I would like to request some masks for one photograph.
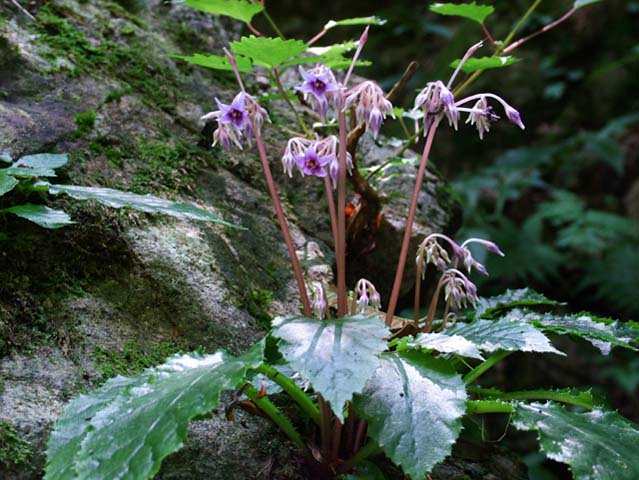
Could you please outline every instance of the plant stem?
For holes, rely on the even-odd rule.
[[[581,400],[568,393],[560,391],[536,390],[508,392],[496,392],[488,389],[474,388],[471,387],[467,390],[479,394],[484,394],[499,400],[550,400],[559,402],[580,407],[588,410],[592,410],[593,406],[591,402]]]
[[[481,24],[481,26],[489,41],[494,49],[497,49],[497,47],[494,40],[490,32],[484,23],[483,21]]]
[[[277,68],[273,68],[272,72],[274,76],[275,82],[279,92],[295,116],[298,123],[308,138],[311,138],[311,134],[296,108],[292,103],[285,90],[280,78],[279,72]]]
[[[537,7],[541,4],[542,0],[536,0],[534,2],[520,19],[508,35],[501,46],[501,50],[507,47],[510,43],[515,35],[521,27],[532,14]]]
[[[346,173],[346,112],[340,111],[338,116],[339,130],[339,136],[338,155],[339,167],[337,200],[337,257],[336,261],[337,265],[338,314],[338,317],[344,317],[347,313],[346,269],[345,220]]]
[[[331,460],[333,461],[338,459],[339,452],[341,444],[342,432],[342,425],[339,418],[335,417],[334,421],[332,442],[330,456]]]
[[[534,38],[539,35],[548,31],[554,28],[562,23],[569,18],[577,9],[572,7],[567,13],[557,20],[545,26],[536,32],[532,34],[518,40],[503,50],[504,53],[508,53],[521,45],[526,42]]]
[[[406,222],[404,235],[399,257],[398,264],[394,281],[386,317],[386,324],[390,326],[396,308],[404,272],[414,219],[423,181],[434,136],[438,126],[438,120],[435,120],[429,129],[418,172],[412,199],[408,215]]]
[[[329,176],[325,176],[324,181],[328,205],[330,219],[331,221],[331,230],[333,238],[333,243],[336,256],[337,256],[338,240],[337,220],[337,216],[334,197],[331,182]]]
[[[498,351],[492,355],[464,376],[463,380],[466,385],[474,381],[484,373],[494,366],[496,364],[511,354],[513,352],[507,351]]]
[[[369,457],[382,453],[383,449],[379,447],[377,443],[372,440],[362,448],[352,457],[345,462],[340,469],[341,471],[346,472],[350,471],[352,468],[362,461]]]
[[[536,0],[528,9],[508,35],[500,47],[500,48],[495,51],[492,56],[496,56],[502,53],[509,44],[516,33],[523,24],[539,5],[542,0]],[[471,76],[453,91],[454,96],[458,96],[480,77],[484,70],[479,70],[474,72]]]
[[[320,413],[321,419],[320,423],[321,445],[321,453],[324,458],[328,458],[331,450],[330,446],[331,440],[330,424],[331,420],[331,410],[327,402],[323,398],[321,394],[318,394],[318,400],[320,408]]]
[[[279,427],[298,448],[304,448],[305,445],[300,435],[286,415],[266,397],[259,398],[259,391],[250,385],[244,392],[255,404],[262,411]]]
[[[303,307],[304,315],[310,319],[312,316],[312,311],[302,272],[288,227],[279,196],[272,176],[264,144],[258,128],[253,128],[256,142],[260,158],[266,179],[269,191],[283,236],[286,244],[293,268]]]
[[[281,31],[277,26],[272,18],[265,8],[262,11],[262,13],[271,27],[278,36],[283,40],[285,40],[285,37]]]
[[[300,407],[311,419],[315,424],[320,425],[320,414],[319,410],[310,397],[289,378],[273,367],[262,363],[256,370],[256,371],[265,375],[271,380],[278,384]]]
[[[511,404],[496,400],[481,400],[477,401],[473,400],[469,400],[467,403],[467,408],[466,413],[470,415],[475,414],[500,413],[514,413],[514,408]]]

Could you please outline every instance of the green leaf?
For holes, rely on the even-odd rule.
[[[560,315],[549,313],[543,314],[522,310],[514,310],[507,315],[503,319],[530,323],[544,332],[562,335],[572,335],[586,340],[594,345],[604,354],[608,354],[612,347],[620,347],[637,350],[631,343],[636,342],[639,335],[639,329],[637,329],[634,336],[629,334],[634,330],[616,322],[609,324],[596,321],[596,317],[587,314],[569,315]]]
[[[255,367],[262,362],[262,345],[258,344],[242,357],[235,358],[220,351],[211,355],[190,354],[172,357],[164,365],[149,369],[134,378],[115,377],[95,391],[71,401],[55,425],[48,444],[46,474],[46,480],[89,478],[93,480],[120,478],[150,478],[159,470],[162,459],[182,446],[187,434],[187,428],[190,420],[211,410],[218,404],[222,390],[236,388],[243,379],[248,368]]]
[[[405,343],[405,347],[433,350],[443,353],[453,353],[462,356],[482,360],[484,359],[476,345],[463,337],[456,335],[448,335],[440,333],[420,333],[415,338],[410,340]]]
[[[330,404],[335,414],[343,421],[343,408],[345,403],[351,400],[354,393],[361,392],[366,384],[380,364],[379,354],[387,348],[384,338],[390,334],[378,316],[367,317],[360,314],[328,321],[298,317],[278,318],[274,320],[272,335],[280,339],[279,350],[295,371],[299,372],[304,379],[310,381],[315,391],[320,393]]]
[[[325,31],[331,29],[337,26],[369,25],[377,25],[381,26],[387,23],[387,20],[380,18],[376,16],[370,16],[366,17],[361,17],[339,20],[338,21],[330,20],[324,27]]]
[[[529,390],[509,392],[505,392],[495,389],[469,388],[469,391],[482,395],[481,397],[504,400],[550,400],[577,406],[590,410],[594,409],[595,401],[591,390],[584,391],[573,388],[569,388],[552,390]]]
[[[64,166],[68,161],[68,154],[57,154],[44,153],[25,156],[16,161],[13,166],[18,167],[42,168],[45,169],[55,169]]]
[[[231,17],[242,21],[248,24],[256,14],[263,11],[264,7],[258,2],[252,3],[246,0],[185,0],[185,5],[207,13],[222,15]]]
[[[280,38],[274,38],[256,37],[252,35],[249,37],[242,37],[239,42],[235,41],[230,44],[233,53],[245,57],[252,59],[255,64],[268,68],[273,68],[279,65],[285,61],[306,51],[306,47],[305,43],[299,40],[283,40]]]
[[[549,299],[543,295],[528,288],[514,290],[508,289],[502,294],[496,296],[485,298],[479,297],[475,313],[475,318],[494,318],[501,314],[506,310],[522,307],[541,306],[559,306],[565,304]]]
[[[569,464],[574,478],[578,480],[636,480],[639,476],[639,463],[637,455],[637,445],[639,445],[639,426],[614,412],[599,410],[583,413],[572,412],[558,405],[550,403],[519,404],[516,409],[512,424],[519,430],[538,430],[540,447],[550,459]]]
[[[440,3],[436,3],[430,6],[430,10],[438,14],[453,16],[459,16],[470,19],[479,23],[483,23],[486,17],[493,13],[494,9],[492,6],[484,5],[478,5],[474,2],[464,4]]]
[[[4,209],[3,211],[11,213],[37,224],[45,228],[52,229],[56,229],[74,223],[64,211],[52,209],[43,205],[25,204]]]
[[[353,404],[357,413],[369,422],[368,429],[369,435],[380,445],[391,460],[402,467],[405,473],[415,479],[422,478],[437,464],[447,457],[462,428],[461,417],[466,411],[466,394],[463,381],[446,361],[435,359],[419,352],[404,352],[383,355],[381,368],[377,370],[361,395],[355,395]]]
[[[603,0],[575,0],[573,7],[573,8],[578,9],[583,7],[589,5],[599,2]]]
[[[0,196],[1,196],[12,190],[19,182],[13,177],[6,175],[0,171]]]
[[[219,70],[233,71],[233,68],[230,64],[226,56],[208,55],[204,55],[196,53],[196,54],[190,56],[180,55],[171,55],[172,58],[180,59],[192,64],[212,69]],[[235,57],[239,71],[244,73],[251,72],[253,67],[251,62],[249,59],[239,56]]]
[[[471,73],[480,70],[492,69],[505,67],[511,65],[520,61],[522,59],[512,56],[495,56],[491,57],[470,58],[465,61],[461,68],[462,71],[466,73]],[[460,64],[461,60],[457,59],[449,65],[455,69]]]
[[[184,218],[221,223],[227,226],[240,228],[234,225],[224,221],[218,216],[207,211],[185,203],[178,203],[147,194],[141,195],[105,188],[52,184],[48,184],[50,193],[56,195],[65,193],[77,200],[94,200],[113,208],[121,208],[126,207],[149,213],[160,213],[179,218]]]
[[[49,168],[43,167],[36,167],[34,168],[12,166],[1,170],[3,174],[8,175],[25,178],[42,177],[55,177],[56,175],[55,171]]]
[[[511,351],[540,352],[548,352],[563,355],[563,353],[555,349],[543,334],[528,323],[506,318],[498,320],[476,320],[470,323],[459,322],[449,328],[445,329],[442,333],[446,335],[458,335],[473,343],[481,350],[491,352],[500,350]]]

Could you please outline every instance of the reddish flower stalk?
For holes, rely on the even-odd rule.
[[[419,195],[422,185],[435,133],[437,129],[440,119],[435,119],[433,123],[431,124],[427,135],[426,142],[421,159],[420,166],[418,171],[413,195],[407,219],[395,277],[386,315],[386,324],[390,327],[397,304],[401,285],[404,273],[410,241]]]
[[[545,26],[536,32],[529,35],[518,40],[503,50],[504,53],[509,53],[513,50],[520,46],[524,43],[534,38],[539,35],[548,31],[554,28],[559,25],[572,16],[577,9],[572,7],[568,12],[561,17],[555,21]]]
[[[291,261],[303,308],[304,315],[309,318],[313,316],[309,298],[304,280],[303,275],[282,207],[271,171],[263,140],[260,133],[260,129],[258,125],[253,125],[253,132],[263,169],[269,192]],[[230,63],[234,70],[237,80],[242,92],[246,92],[235,60],[232,54],[225,48],[224,50]]]

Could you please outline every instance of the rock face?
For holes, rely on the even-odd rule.
[[[194,203],[247,230],[106,209],[94,204],[79,204],[63,198],[45,200],[50,205],[64,206],[77,224],[49,232],[10,216],[0,216],[0,230],[7,238],[0,241],[0,425],[10,425],[30,444],[31,458],[25,462],[0,464],[0,479],[41,479],[47,432],[70,398],[101,383],[109,376],[144,368],[179,350],[223,348],[238,354],[263,335],[271,315],[297,312],[297,295],[280,232],[274,220],[254,150],[226,154],[198,146],[211,144],[197,121],[206,109],[214,108],[213,98],[231,99],[233,76],[194,68],[171,59],[169,55],[218,50],[237,35],[238,25],[164,2],[33,2],[36,23],[5,2],[0,7],[0,148],[15,157],[38,152],[67,152],[72,160],[60,173],[59,182],[119,188],[139,193],[148,192]],[[237,472],[246,472],[244,478],[301,478],[295,457],[265,420],[238,415],[234,423],[225,422],[222,408],[207,419],[194,422],[185,448],[165,462],[159,478],[237,479]],[[317,205],[324,208],[321,185],[279,175],[277,180],[292,222],[292,233],[304,266],[315,275],[330,277],[330,233]],[[371,269],[385,292],[384,278],[392,277],[392,254],[382,248],[401,239],[403,200],[387,202],[380,244],[370,255],[351,261],[351,268],[358,273]],[[430,175],[416,232],[451,230],[453,209],[443,181]],[[271,126],[265,134],[275,163],[283,145],[284,136]],[[367,163],[392,153],[367,142]],[[267,105],[275,121],[286,122],[285,106],[274,102]],[[396,177],[381,188],[404,193],[407,186]],[[412,168],[408,165],[400,174],[410,178]],[[44,198],[24,198],[39,204]]]

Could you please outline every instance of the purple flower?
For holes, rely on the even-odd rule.
[[[444,115],[448,120],[450,125],[457,129],[459,117],[459,112],[452,93],[440,80],[435,82],[429,82],[425,88],[421,91],[415,99],[414,109],[422,108],[424,115],[424,135],[435,119],[441,119]]]
[[[282,159],[282,163],[284,171],[290,177],[292,177],[293,169],[296,164],[297,157],[302,157],[311,143],[311,141],[302,137],[292,137],[288,142]]]
[[[232,101],[231,105],[224,104],[217,99],[216,101],[221,113],[218,119],[218,123],[229,123],[241,130],[244,128],[248,120],[248,115],[246,110],[245,99],[246,95],[244,92],[240,92]]]
[[[299,88],[300,91],[306,94],[311,94],[318,100],[325,100],[328,92],[339,90],[338,86],[332,77],[330,70],[326,67],[321,68],[306,72],[300,65],[299,72],[304,81]]]
[[[227,150],[231,150],[231,144],[234,143],[241,151],[242,147],[240,141],[240,131],[235,127],[231,124],[222,123],[218,123],[218,128],[214,131],[213,136],[214,141],[212,147],[219,143],[221,146]]]
[[[505,105],[505,109],[507,117],[509,120],[523,130],[525,127],[521,119],[521,117],[518,111],[509,105]]]
[[[360,313],[364,313],[370,304],[373,307],[378,310],[381,306],[381,297],[372,283],[362,277],[356,284],[353,294],[353,302],[356,302]],[[351,309],[354,310],[355,303],[353,303]],[[355,313],[355,310],[350,313]]]
[[[468,111],[469,115],[466,123],[470,123],[471,125],[475,125],[478,131],[480,139],[483,139],[484,132],[489,132],[491,123],[499,120],[499,116],[494,113],[494,109],[488,105],[486,97],[482,96],[471,109],[460,108],[460,111]]]
[[[316,153],[315,144],[311,144],[307,149],[304,155],[296,157],[295,160],[303,175],[313,175],[319,177],[325,177],[327,173],[324,167],[331,162],[331,156],[321,156]]]
[[[349,108],[355,106],[355,112],[358,122],[365,122],[367,129],[372,129],[375,139],[386,115],[391,115],[394,119],[394,114],[392,104],[386,99],[382,90],[375,82],[369,81],[365,81],[350,89],[346,95],[344,108]]]

